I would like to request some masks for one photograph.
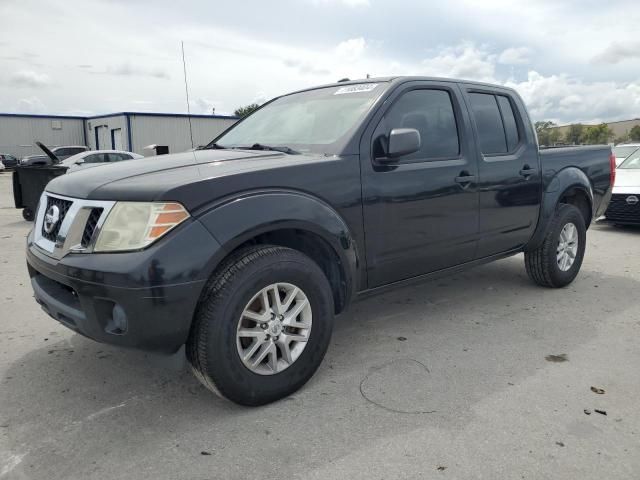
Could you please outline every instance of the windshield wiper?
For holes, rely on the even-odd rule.
[[[205,146],[196,148],[199,150],[210,149],[226,149],[226,147],[221,146],[215,143],[210,143]]]
[[[258,143],[256,143],[251,146],[241,146],[233,147],[234,149],[253,150],[261,150],[276,151],[292,155],[300,154],[300,152],[294,150],[287,146],[273,146],[265,145]]]

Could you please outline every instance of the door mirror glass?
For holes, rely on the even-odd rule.
[[[85,161],[84,159],[79,159],[75,161],[76,166],[77,165],[80,165],[86,162]]]
[[[393,159],[416,152],[421,149],[421,137],[418,130],[411,128],[398,128],[391,130],[389,135],[387,156],[389,159]]]

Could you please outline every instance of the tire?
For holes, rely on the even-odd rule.
[[[566,204],[559,204],[546,236],[542,244],[537,249],[525,252],[525,264],[527,273],[531,280],[544,287],[557,288],[563,287],[571,283],[578,274],[583,260],[586,244],[586,229],[584,219],[579,209],[572,205]],[[564,271],[559,264],[558,256],[561,246],[561,234],[566,225],[570,230],[570,224],[574,224],[577,235],[577,250],[572,264]]]
[[[33,210],[29,208],[24,208],[22,211],[22,215],[25,221],[33,221],[35,216]]]
[[[333,296],[328,280],[317,264],[305,255],[295,250],[277,246],[257,246],[239,251],[224,262],[213,275],[204,291],[196,311],[186,348],[187,358],[197,378],[211,391],[236,403],[249,406],[263,405],[287,396],[301,388],[313,375],[323,360],[331,338],[334,316]],[[272,288],[274,284],[296,287],[308,301],[305,315],[309,315],[311,328],[305,331],[308,336],[306,342],[293,342],[289,344],[302,349],[294,361],[277,373],[269,373],[271,355],[265,358],[266,363],[255,367],[255,372],[243,361],[240,350],[245,339],[241,339],[239,330],[241,322],[253,322],[244,314],[257,302],[264,297],[258,295],[264,288]],[[281,356],[277,360],[278,364],[285,362],[283,350],[278,350]],[[291,327],[284,327],[281,339],[290,333]],[[250,331],[266,327],[257,322]],[[279,337],[274,335],[270,341],[274,343]],[[293,302],[294,308],[298,303],[297,296]],[[250,351],[252,344],[245,348]],[[262,341],[255,337],[255,342]]]

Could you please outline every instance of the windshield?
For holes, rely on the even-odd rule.
[[[634,153],[627,157],[617,168],[624,169],[640,169],[640,149],[637,149]]]
[[[215,141],[217,147],[228,148],[250,147],[254,145],[278,147],[288,147],[299,152],[335,153],[348,134],[355,128],[384,89],[379,83],[369,83],[321,88],[289,95],[279,98],[260,109]]]
[[[621,145],[613,148],[613,152],[616,158],[625,158],[627,157],[636,151],[640,148],[639,146],[629,146]]]

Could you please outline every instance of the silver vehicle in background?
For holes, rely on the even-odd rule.
[[[626,143],[622,144],[619,144],[613,147],[613,152],[616,158],[616,166],[618,166],[627,158],[640,150],[640,143]]]
[[[116,150],[99,150],[95,151],[88,151],[77,154],[67,158],[61,161],[59,164],[68,168],[68,172],[72,172],[76,170],[91,167],[128,160],[145,158],[144,156],[131,152]]]
[[[640,148],[637,148],[634,153],[628,156],[617,168],[613,192],[609,205],[605,213],[605,217],[606,221],[616,224],[623,225],[635,225],[640,226]]]

